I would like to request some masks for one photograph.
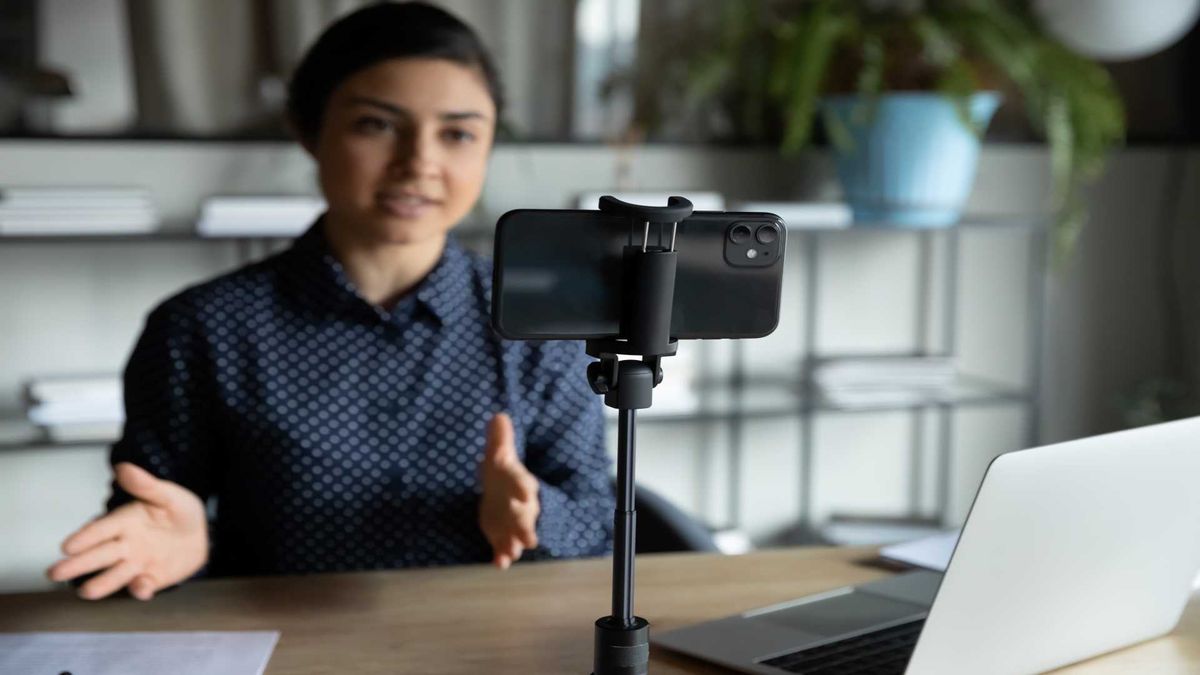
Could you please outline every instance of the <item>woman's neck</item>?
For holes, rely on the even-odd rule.
[[[445,234],[410,244],[393,244],[361,239],[355,236],[352,228],[339,226],[327,218],[323,224],[325,235],[331,250],[362,297],[371,304],[389,310],[402,298],[416,287],[433,269],[441,258],[446,242]]]

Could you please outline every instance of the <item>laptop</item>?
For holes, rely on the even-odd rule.
[[[1162,635],[1174,629],[1187,602],[1200,561],[1200,417],[1000,455],[989,465],[945,573],[914,571],[858,586],[847,587],[652,636],[652,643],[742,672],[775,675],[786,673],[830,674],[867,673],[971,674],[1041,672]]]

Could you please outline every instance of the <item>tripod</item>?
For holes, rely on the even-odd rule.
[[[692,214],[692,203],[681,197],[670,197],[666,207],[639,206],[604,195],[598,203],[601,211],[629,217],[632,228],[642,225],[642,244],[625,246],[622,262],[622,306],[619,335],[615,337],[586,340],[586,353],[600,360],[589,365],[586,373],[593,392],[604,396],[606,405],[619,410],[617,500],[614,516],[612,614],[596,620],[593,675],[646,675],[649,657],[649,622],[633,614],[634,563],[636,523],[634,475],[636,435],[636,411],[652,406],[652,388],[662,381],[661,358],[677,353],[677,341],[670,336],[677,259],[675,237],[678,223]],[[672,224],[669,248],[662,245],[661,234],[657,246],[649,246],[651,224],[663,225]],[[641,359],[619,359],[623,355]]]

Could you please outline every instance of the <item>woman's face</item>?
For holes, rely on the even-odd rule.
[[[381,243],[411,244],[441,237],[467,214],[481,193],[493,138],[496,107],[478,70],[444,59],[403,58],[379,62],[345,79],[330,96],[315,146],[307,148],[318,164],[319,178],[333,226],[353,230],[354,237]]]

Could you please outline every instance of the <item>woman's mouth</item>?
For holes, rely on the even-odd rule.
[[[402,218],[416,218],[420,217],[436,206],[439,202],[419,195],[407,194],[382,194],[377,197],[377,204],[382,210],[390,215]]]

